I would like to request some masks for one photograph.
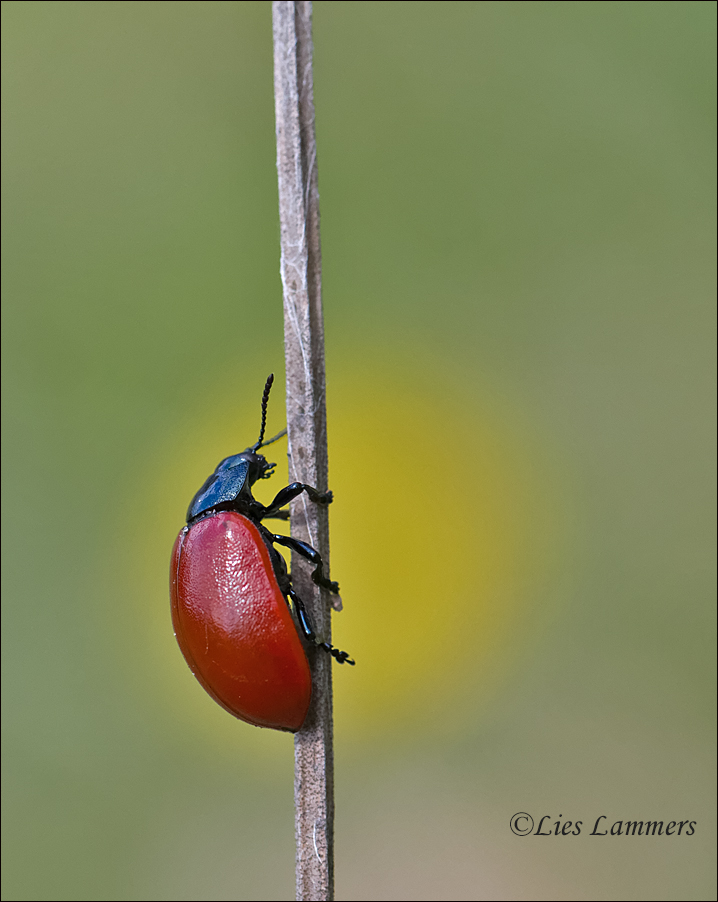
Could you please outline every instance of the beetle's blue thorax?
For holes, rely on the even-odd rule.
[[[235,455],[222,461],[215,470],[208,478],[193,499],[187,513],[188,522],[201,514],[218,505],[236,500],[246,485],[250,466],[249,461],[242,459],[241,455]]]
[[[241,499],[254,503],[251,492],[252,485],[274,465],[268,465],[264,457],[247,449],[247,451],[225,458],[208,478],[193,499],[187,513],[188,522],[213,508],[237,502]]]

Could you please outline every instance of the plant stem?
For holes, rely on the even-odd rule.
[[[289,481],[300,481],[327,490],[327,460],[324,345],[321,293],[321,263],[312,70],[311,2],[273,2],[274,66],[278,177],[281,232],[281,270],[284,304]],[[313,680],[312,700],[306,722],[295,738],[295,803],[296,883],[298,900],[331,900],[334,896],[333,828],[334,824],[332,683],[330,655],[315,650],[309,654]],[[303,493],[291,506],[291,534],[313,546],[328,565],[328,513],[326,507],[311,503]],[[319,637],[330,642],[330,595],[313,584],[307,566],[293,554],[292,577],[295,589],[307,606]]]

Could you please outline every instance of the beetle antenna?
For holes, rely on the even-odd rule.
[[[261,426],[259,438],[253,447],[255,453],[263,444],[263,440],[265,431],[266,423],[267,408],[269,396],[274,379],[274,374],[270,374],[265,385],[262,398],[262,413]]]
[[[286,427],[276,435],[267,441],[263,442],[262,447],[266,447],[271,444],[278,440],[287,435],[287,429]]]

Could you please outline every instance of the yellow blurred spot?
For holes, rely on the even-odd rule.
[[[330,515],[332,576],[340,582],[346,610],[334,619],[334,644],[356,656],[356,672],[334,671],[338,730],[353,735],[396,730],[425,721],[458,727],[476,719],[477,710],[512,663],[530,628],[556,546],[556,517],[547,498],[547,477],[535,463],[541,451],[510,427],[515,411],[502,409],[496,401],[482,404],[442,377],[402,367],[403,379],[391,368],[372,372],[337,374],[330,393],[330,484],[337,498]]]

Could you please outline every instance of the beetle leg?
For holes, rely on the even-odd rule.
[[[283,507],[300,494],[305,491],[310,499],[317,504],[327,504],[331,503],[333,499],[332,491],[322,492],[311,486],[300,482],[295,482],[280,490],[268,507],[265,508],[261,518],[272,517],[276,511]]]
[[[329,643],[320,641],[315,634],[309,615],[302,601],[293,589],[289,588],[287,593],[293,602],[296,615],[301,627],[303,633],[307,640],[313,643],[330,654],[336,659],[338,663],[347,663],[354,666],[355,662],[346,652],[337,649]]]
[[[290,517],[290,512],[287,510],[280,510],[274,513],[265,514],[263,518],[270,518],[287,521]]]
[[[312,574],[312,578],[315,584],[326,588],[335,594],[339,594],[339,587],[338,583],[330,580],[324,576],[323,569],[323,563],[319,553],[308,544],[294,538],[281,535],[274,534],[271,541],[289,548],[316,565],[315,569]]]

